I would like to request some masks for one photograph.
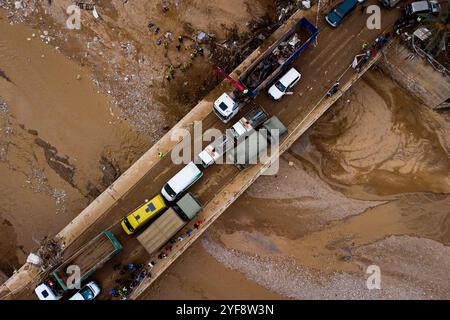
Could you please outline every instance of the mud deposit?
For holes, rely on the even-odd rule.
[[[304,135],[280,160],[280,172],[275,176],[263,176],[217,221],[204,237],[187,251],[150,289],[145,298],[261,299],[350,298],[448,298],[450,294],[448,267],[450,263],[450,125],[448,113],[436,113],[420,104],[386,76],[375,70],[369,73]],[[0,270],[8,276],[24,262],[27,254],[35,249],[39,240],[60,230],[189,110],[214,81],[204,55],[191,59],[192,50],[190,38],[199,31],[215,33],[218,39],[224,39],[234,23],[241,32],[248,21],[274,11],[272,1],[234,1],[170,1],[169,10],[163,14],[160,1],[105,1],[96,1],[102,18],[96,21],[91,12],[82,11],[82,30],[67,32],[65,8],[73,1],[27,1],[25,8],[15,11],[13,1],[0,1],[5,11],[0,11],[0,108]],[[380,290],[367,290],[368,265],[379,265],[382,277]],[[189,60],[189,70],[177,69],[173,78],[167,79],[171,65],[180,67]],[[165,45],[160,40],[169,32],[174,40]],[[186,39],[178,51],[175,46],[179,35]]]
[[[8,276],[24,262],[27,254],[35,249],[40,239],[58,232],[133,163],[179,119],[186,114],[208,88],[215,85],[212,69],[205,56],[198,55],[193,58],[192,37],[200,31],[215,35],[219,42],[225,40],[228,29],[247,30],[246,23],[274,9],[270,1],[261,1],[249,7],[246,1],[170,1],[169,10],[164,13],[160,1],[133,1],[132,5],[123,1],[95,1],[102,19],[96,20],[90,10],[82,10],[80,30],[68,30],[66,9],[73,1],[23,1],[17,9],[14,1],[0,0],[0,163],[0,221],[2,228],[0,239],[0,267]],[[178,67],[170,82],[166,78],[170,64]],[[179,67],[188,61],[192,64],[183,72]],[[179,35],[183,38],[180,49],[176,49]]]
[[[2,74],[0,81],[0,212],[1,233],[0,240],[1,269],[9,275],[24,262],[26,255],[37,247],[38,241],[47,235],[52,236],[60,230],[117,177],[117,173],[129,167],[148,147],[148,142],[126,123],[116,117],[117,109],[92,83],[89,71],[64,56],[56,50],[38,40],[37,31],[19,24],[9,25],[3,11],[0,17],[0,67]]]
[[[277,176],[263,176],[217,221],[204,239],[194,247],[198,260],[189,257],[172,268],[168,277],[158,283],[148,297],[153,298],[183,296],[198,297],[190,280],[183,277],[184,268],[196,265],[200,270],[211,268],[215,262],[204,265],[205,256],[212,256],[230,271],[221,273],[232,283],[231,269],[247,278],[246,284],[256,284],[268,291],[260,290],[245,298],[265,298],[269,292],[276,293],[281,298],[304,299],[447,299],[450,294],[450,280],[447,270],[450,263],[450,161],[448,148],[450,128],[445,114],[438,114],[421,105],[389,78],[375,70],[369,73],[304,135],[280,160],[280,170]],[[381,290],[368,290],[366,269],[372,264],[381,267]],[[230,290],[204,296],[228,299],[242,297],[243,293]],[[200,284],[194,288],[205,288]],[[212,281],[219,281],[212,275]]]

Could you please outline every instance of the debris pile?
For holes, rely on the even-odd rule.
[[[450,11],[446,12],[442,12],[439,16],[435,15],[409,15],[405,13],[402,17],[395,22],[394,29],[395,33],[409,46],[412,51],[419,56],[424,57],[437,71],[450,76],[450,60],[448,40],[450,33],[448,28],[450,21]]]
[[[275,70],[288,59],[292,56],[292,55],[304,42],[300,37],[298,33],[294,33],[291,37],[284,41],[279,44],[277,48],[274,49],[272,53],[259,63],[247,79],[247,87],[251,88],[255,88],[259,86],[264,79]]]
[[[45,270],[52,268],[60,264],[63,260],[62,255],[63,245],[54,239],[50,239],[50,238],[46,236],[40,242],[40,247],[37,254],[42,260],[42,269]]]
[[[211,63],[221,68],[226,72],[231,72],[252,52],[291,16],[294,12],[302,7],[301,1],[295,0],[276,0],[276,19],[266,16],[252,20],[247,25],[249,31],[245,33],[239,33],[237,27],[229,28],[223,27],[228,33],[225,42],[210,41],[210,49],[211,53],[210,58]]]

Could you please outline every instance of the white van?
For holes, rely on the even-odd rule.
[[[92,300],[96,298],[100,293],[101,290],[99,285],[94,281],[91,281],[84,286],[68,300],[82,300],[80,301],[87,300]]]
[[[287,73],[278,80],[275,84],[271,86],[268,92],[275,100],[279,100],[281,98],[286,94],[292,94],[292,92],[288,92],[287,90],[291,88],[301,79],[301,75],[295,68],[291,68]]]
[[[162,194],[166,200],[170,201],[174,201],[181,193],[187,189],[199,179],[204,175],[194,162],[192,161],[188,164],[180,171],[165,184],[161,191]]]

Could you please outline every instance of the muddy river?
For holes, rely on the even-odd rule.
[[[148,298],[273,298],[273,292],[280,298],[309,299],[324,298],[402,298],[406,299],[437,298],[448,298],[450,293],[450,279],[446,271],[450,261],[450,162],[448,144],[450,129],[446,114],[439,114],[422,105],[384,74],[374,70],[369,73],[307,132],[281,159],[280,171],[277,176],[263,176],[242,195],[182,261],[178,261],[166,277],[158,282],[149,294]],[[382,274],[382,290],[368,290],[366,286],[367,268],[371,265],[379,266]],[[185,273],[186,268],[211,272]],[[249,290],[239,290],[243,282]],[[241,274],[246,277],[245,283],[240,278]],[[207,275],[208,281],[202,281]]]
[[[316,123],[281,159],[277,176],[263,176],[223,214],[203,238],[188,250],[151,288],[145,298],[191,299],[270,298],[276,299],[333,298],[448,298],[450,294],[450,277],[447,271],[450,264],[450,124],[448,111],[432,111],[376,68],[369,72]],[[46,8],[49,14],[30,14],[25,24],[17,22],[18,14],[8,17],[10,10],[0,10],[0,255],[0,269],[7,277],[20,266],[42,237],[54,235],[126,169],[202,96],[187,94],[211,79],[210,66],[199,62],[206,57],[199,57],[187,73],[178,72],[173,82],[165,80],[168,65],[182,63],[190,56],[190,49],[177,50],[173,45],[166,49],[156,44],[160,35],[170,31],[174,38],[192,29],[213,32],[222,37],[227,36],[220,24],[229,24],[231,20],[243,31],[249,19],[273,12],[270,1],[260,1],[250,11],[247,0],[217,1],[213,3],[200,1],[172,1],[166,15],[161,13],[160,1],[135,1],[136,6],[130,9],[121,1],[101,2],[108,29],[98,26],[90,15],[86,17],[85,29],[75,33],[63,33],[61,26],[65,18],[60,9],[70,1]],[[371,265],[379,266],[382,277],[381,290],[367,290],[367,267]],[[161,34],[147,31],[149,22],[159,26]]]

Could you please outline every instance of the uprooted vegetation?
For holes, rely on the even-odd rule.
[[[168,12],[153,12],[140,15],[129,10],[131,1],[102,1],[96,2],[101,18],[96,20],[90,13],[83,9],[82,29],[78,32],[68,32],[65,26],[65,8],[62,2],[48,1],[21,1],[17,6],[13,0],[0,0],[0,6],[7,11],[7,18],[12,22],[24,22],[39,30],[37,36],[70,57],[91,68],[93,75],[93,81],[102,91],[110,96],[121,112],[117,116],[129,123],[152,142],[156,141],[216,85],[212,72],[213,66],[219,66],[226,72],[230,72],[238,65],[296,10],[301,7],[301,0],[277,0],[266,9],[266,15],[254,19],[246,24],[247,30],[243,32],[242,23],[238,26],[221,26],[225,34],[219,37],[197,25],[180,31],[180,21],[173,21],[173,15],[178,14],[175,6],[171,6]],[[132,6],[151,9],[151,3],[136,1]],[[183,38],[180,51],[179,34]],[[181,25],[186,24],[182,19]]]

